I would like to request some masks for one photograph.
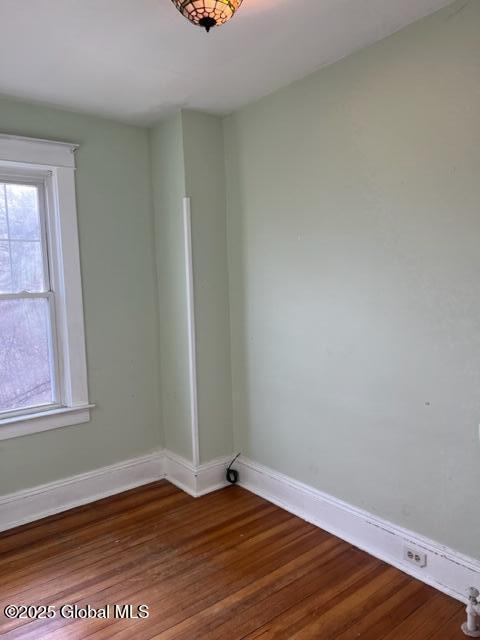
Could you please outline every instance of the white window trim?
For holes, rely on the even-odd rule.
[[[75,152],[79,145],[0,134],[0,171],[17,172],[24,174],[44,171],[47,202],[47,229],[52,288],[55,293],[55,324],[59,362],[60,386],[62,394],[61,406],[44,410],[32,409],[33,412],[0,418],[0,440],[7,439],[90,421],[90,409],[95,405],[89,404],[88,393],[83,306],[77,219],[75,185]]]

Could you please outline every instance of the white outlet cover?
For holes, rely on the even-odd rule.
[[[410,545],[404,545],[404,559],[410,564],[412,564],[418,567],[423,568],[427,566],[427,554],[422,550]]]

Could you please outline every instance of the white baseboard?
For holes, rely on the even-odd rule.
[[[5,530],[55,514],[141,485],[161,479],[165,477],[164,462],[164,456],[162,450],[147,455],[128,460],[92,471],[22,491],[17,492],[0,497],[0,531]]]
[[[232,457],[221,458],[196,467],[189,461],[167,450],[154,452],[150,454],[118,463],[89,472],[0,497],[0,532],[82,505],[164,478],[191,495],[197,497],[226,486],[225,470]]]
[[[471,586],[480,586],[480,562],[468,557],[420,535],[392,524],[289,477],[242,457],[234,465],[240,470],[240,486],[289,511],[414,577],[461,601],[466,603],[466,589]],[[195,497],[226,487],[225,470],[232,457],[220,458],[196,467],[189,461],[165,449],[76,476],[0,497],[0,531],[8,529],[139,486],[165,478],[173,484]],[[405,543],[427,553],[427,566],[419,569],[403,560]]]
[[[268,468],[242,457],[234,466],[240,471],[240,485],[245,488],[309,522],[323,529],[412,576],[463,602],[467,601],[466,591],[469,586],[480,586],[480,562],[457,552],[427,538],[392,524]],[[421,569],[404,561],[404,549],[405,543],[427,553],[427,566]]]
[[[227,486],[227,482],[225,477],[226,469],[233,456],[230,456],[216,459],[210,462],[195,467],[192,463],[170,451],[164,451],[165,461],[164,460],[166,479],[170,482],[194,497],[198,497]]]

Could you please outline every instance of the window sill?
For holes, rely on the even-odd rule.
[[[47,411],[7,418],[0,420],[0,440],[4,440],[68,426],[84,423],[90,421],[90,409],[96,405],[88,404],[71,407],[64,407]]]

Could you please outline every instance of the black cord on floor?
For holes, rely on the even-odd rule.
[[[226,477],[227,481],[231,484],[235,484],[238,482],[239,476],[239,472],[236,470],[231,468],[232,466],[241,454],[242,453],[238,453],[228,466],[226,472]]]

